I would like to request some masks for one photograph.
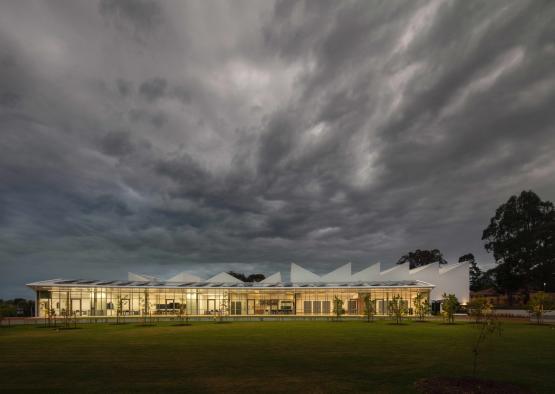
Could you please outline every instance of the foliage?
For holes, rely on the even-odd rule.
[[[252,274],[247,276],[246,274],[242,273],[238,273],[233,271],[229,271],[228,274],[244,282],[259,282],[265,279],[265,275],[258,273]]]
[[[454,323],[454,313],[459,309],[460,304],[455,294],[448,294],[444,293],[442,297],[442,312],[445,319],[450,324]]]
[[[42,310],[44,311],[45,319],[45,326],[51,327],[52,325],[52,319],[56,317],[56,313],[55,309],[51,307],[50,301],[45,301],[41,303]]]
[[[482,290],[481,281],[482,281],[483,273],[478,266],[472,253],[469,253],[459,257],[458,262],[460,263],[465,262],[469,262],[469,272],[470,286],[470,290],[475,291]]]
[[[33,300],[29,300],[21,298],[15,298],[6,300],[0,299],[0,316],[6,317],[27,316],[33,316],[34,314],[35,303]]]
[[[545,310],[551,309],[555,306],[553,301],[549,294],[542,292],[537,292],[531,296],[528,306],[530,312],[532,316],[536,318],[537,324],[542,324]]]
[[[493,311],[493,306],[486,298],[482,297],[477,297],[469,302],[467,306],[468,312],[470,317],[474,319],[475,323],[480,323],[489,318]]]
[[[226,299],[222,300],[217,311],[218,322],[221,323],[224,321],[224,318],[228,311],[228,305]]]
[[[364,296],[363,302],[364,300],[364,312],[367,317],[367,322],[373,321],[376,309],[376,300],[371,299],[371,297],[370,293],[369,293]]]
[[[478,359],[483,350],[483,345],[487,339],[493,336],[494,334],[501,335],[501,323],[496,317],[494,313],[491,313],[483,315],[483,319],[480,324],[477,325],[479,331],[475,341],[474,341],[472,346],[473,362],[473,376],[477,376],[476,375],[478,364]]]
[[[74,324],[74,327],[77,327],[77,315],[78,311],[73,310],[72,307],[70,293],[69,291],[66,291],[66,296],[65,305],[66,307],[61,310],[60,313],[63,319],[63,324],[64,328],[70,328],[72,323]]]
[[[143,325],[147,325],[148,321],[152,322],[152,319],[150,318],[149,303],[149,294],[147,290],[145,288],[143,296],[141,299],[143,320]]]
[[[333,302],[333,311],[335,315],[337,321],[339,321],[341,317],[345,312],[343,308],[343,303],[344,303],[342,299],[336,296],[335,295]]]
[[[178,316],[180,321],[186,323],[184,324],[188,324],[189,320],[189,317],[187,309],[187,305],[184,303],[183,303],[179,305]]]
[[[396,295],[389,301],[388,306],[389,314],[395,318],[396,325],[402,323],[402,318],[407,314],[407,310],[406,303],[402,299],[400,295]]]
[[[414,300],[414,304],[415,312],[421,322],[426,319],[424,318],[429,315],[431,310],[431,305],[430,305],[428,293],[424,292],[418,292]]]
[[[120,318],[123,313],[123,303],[124,299],[119,295],[117,295],[116,298],[116,324],[120,325]]]
[[[447,261],[443,257],[442,253],[438,249],[426,250],[422,250],[418,249],[413,252],[409,252],[401,257],[396,264],[403,264],[409,261],[409,268],[412,269],[418,267],[427,265],[432,263],[447,264]]]
[[[486,241],[485,247],[487,251],[493,253],[497,265],[494,274],[498,287],[510,295],[520,289],[524,290],[527,295],[531,289],[542,289],[555,290],[555,277],[553,273],[555,269],[555,209],[552,202],[542,201],[533,191],[524,191],[518,196],[511,196],[507,202],[498,207],[487,228],[483,231],[482,240]]]

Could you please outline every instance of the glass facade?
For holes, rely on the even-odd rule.
[[[376,300],[376,315],[386,315],[388,302],[395,296],[400,296],[411,315],[414,308],[414,299],[419,291],[429,295],[431,288],[425,287],[336,287],[238,288],[228,287],[188,288],[122,287],[99,286],[91,287],[46,286],[34,288],[37,292],[37,316],[46,317],[49,309],[54,316],[63,316],[68,310],[72,315],[88,317],[145,316],[175,316],[181,313],[191,316],[205,316],[221,314],[236,316],[269,316],[273,315],[288,316],[330,316],[334,314],[334,300],[336,296],[342,300],[344,315],[359,316],[364,314],[364,297],[369,293],[372,300]]]

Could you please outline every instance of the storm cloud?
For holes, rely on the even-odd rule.
[[[80,1],[4,2],[0,7],[0,297],[26,295],[25,282],[56,277],[123,278],[128,270],[166,276],[185,269],[203,275],[229,269],[270,274],[296,261],[320,274],[350,260],[357,269],[378,261],[387,266],[414,248],[439,248],[450,262],[472,251],[484,267],[493,263],[484,250],[480,235],[498,205],[523,189],[532,189],[544,199],[555,200],[555,3],[551,1],[298,1],[171,2],[106,0]]]

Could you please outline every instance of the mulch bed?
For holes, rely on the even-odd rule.
[[[427,378],[421,379],[415,382],[415,386],[418,391],[425,394],[508,394],[521,394],[530,393],[530,391],[525,390],[515,385],[508,383],[468,377],[466,378],[453,378],[437,377],[435,378]]]

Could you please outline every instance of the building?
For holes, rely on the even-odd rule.
[[[335,296],[343,301],[343,308],[346,315],[357,316],[364,314],[364,298],[368,293],[376,303],[376,315],[387,315],[388,302],[398,295],[411,314],[413,310],[416,295],[423,292],[429,301],[440,300],[443,293],[454,293],[463,305],[469,301],[469,275],[467,262],[440,267],[434,264],[410,270],[408,264],[398,265],[384,271],[380,270],[380,262],[352,275],[350,262],[321,277],[293,263],[291,264],[290,281],[282,281],[281,273],[276,273],[260,282],[244,282],[224,272],[205,280],[185,272],[164,281],[154,277],[129,273],[128,280],[110,280],[54,279],[27,284],[36,292],[36,316],[45,317],[48,310],[57,316],[64,315],[68,311],[77,316],[98,316],[113,317],[117,316],[168,315],[186,314],[190,316],[203,316],[217,314],[240,316],[286,315],[291,316],[333,316]]]

